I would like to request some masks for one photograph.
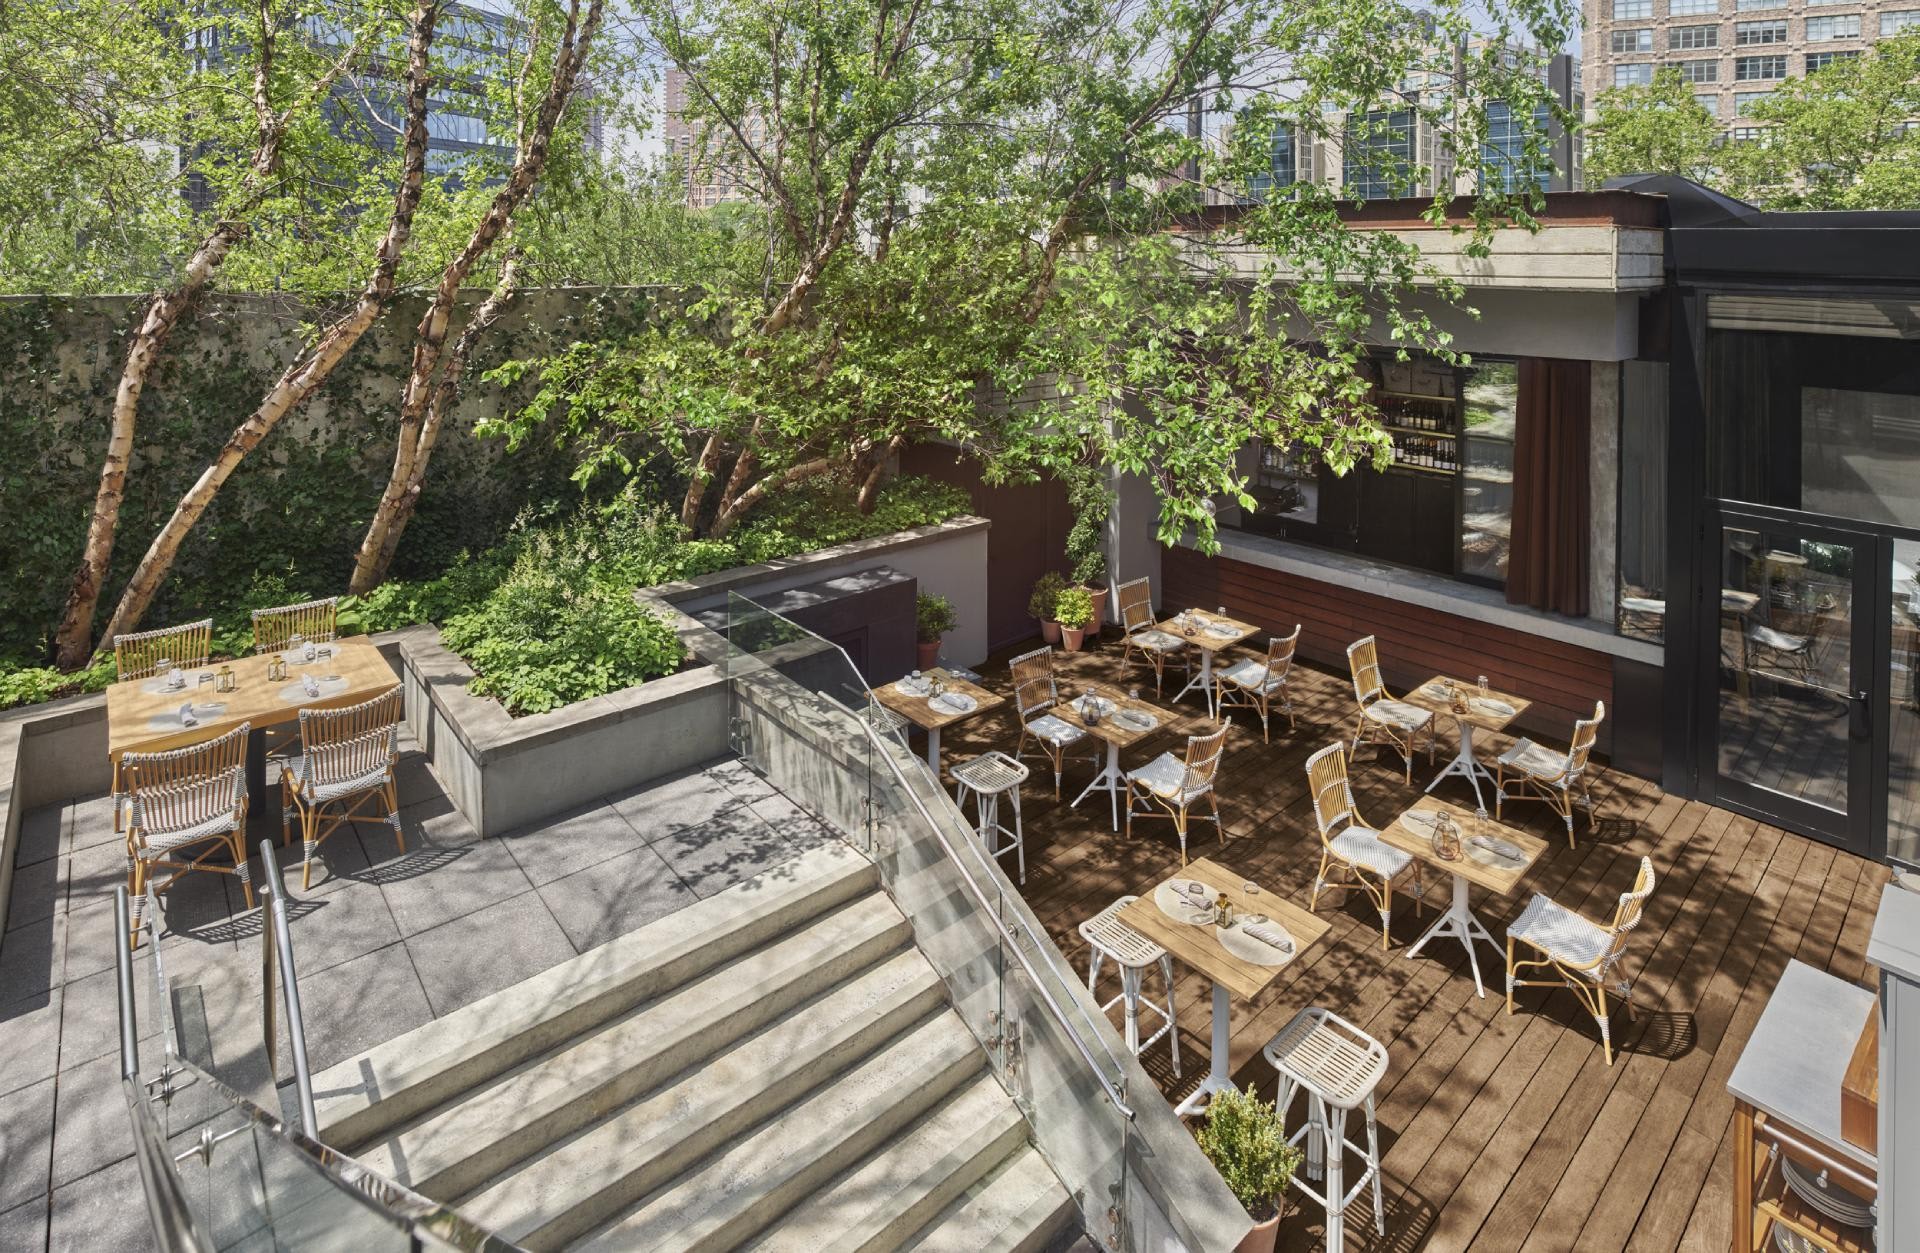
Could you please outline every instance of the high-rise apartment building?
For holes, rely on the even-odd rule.
[[[1838,59],[1857,57],[1878,39],[1920,24],[1920,0],[1586,0],[1584,59],[1586,95],[1590,100],[1605,89],[1650,83],[1660,67],[1676,67],[1712,116],[1728,127],[1749,118],[1752,105],[1772,92],[1786,78],[1813,73]]]
[[[688,206],[705,209],[726,201],[747,199],[749,195],[744,156],[737,151],[737,142],[729,135],[703,132],[706,128],[687,119],[689,85],[685,72],[678,69],[668,69],[664,85],[663,131],[668,158],[686,188]],[[766,137],[761,119],[749,116],[742,125],[748,142],[757,144]]]

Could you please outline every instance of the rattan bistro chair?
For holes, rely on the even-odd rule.
[[[1034,739],[1052,766],[1055,786],[1055,800],[1059,800],[1065,758],[1068,750],[1086,739],[1086,730],[1050,712],[1061,702],[1053,662],[1053,648],[1046,646],[1012,658],[1009,663],[1021,733],[1016,750],[1015,759],[1030,757],[1027,746],[1029,738]]]
[[[117,678],[121,680],[144,679],[155,675],[162,660],[177,668],[190,669],[206,666],[209,662],[212,618],[176,626],[114,636],[113,643]],[[126,799],[118,760],[111,764],[111,789],[114,808],[114,829],[116,833],[124,830]]]
[[[199,869],[237,876],[250,909],[253,904],[244,838],[247,807],[246,761],[249,724],[243,724],[222,736],[182,748],[148,753],[128,752],[119,757],[119,773],[126,786],[127,849],[132,918],[129,946],[136,945],[150,882],[157,894],[185,874]],[[231,856],[231,866],[207,861],[222,850]],[[158,870],[173,871],[163,882],[152,882]]]
[[[1381,743],[1391,745],[1403,758],[1406,782],[1410,783],[1413,753],[1421,733],[1425,731],[1430,764],[1434,755],[1435,720],[1431,711],[1391,697],[1384,684],[1379,665],[1375,637],[1368,636],[1350,645],[1347,652],[1359,713],[1353,741],[1353,751],[1356,756],[1361,743]]]
[[[1570,848],[1574,846],[1573,809],[1576,801],[1586,809],[1590,824],[1593,819],[1593,804],[1586,785],[1589,762],[1605,712],[1604,702],[1597,701],[1593,718],[1576,721],[1568,753],[1558,753],[1523,738],[1496,759],[1496,819],[1500,816],[1504,803],[1513,800],[1543,800],[1552,806],[1566,825]],[[1509,782],[1520,791],[1508,793]]]
[[[1220,706],[1223,712],[1229,704],[1244,706],[1259,712],[1264,742],[1270,743],[1269,716],[1276,706],[1287,716],[1290,731],[1296,726],[1288,685],[1290,672],[1301,631],[1297,624],[1289,636],[1270,638],[1266,658],[1249,657],[1220,672]]]
[[[1383,949],[1390,946],[1390,923],[1395,882],[1411,874],[1416,905],[1422,902],[1421,863],[1407,853],[1386,843],[1358,814],[1349,779],[1344,744],[1336,742],[1311,755],[1306,765],[1314,814],[1323,849],[1308,908],[1316,909],[1320,894],[1327,889],[1358,884],[1373,901],[1381,917]],[[1339,883],[1331,876],[1338,871]]]
[[[301,636],[305,642],[324,643],[334,641],[337,631],[337,596],[302,603],[252,611],[252,621],[255,654],[286,649],[294,636]]]
[[[1170,662],[1176,662],[1185,670],[1190,670],[1187,642],[1174,634],[1158,629],[1152,604],[1149,578],[1142,577],[1116,586],[1116,608],[1124,634],[1123,664],[1131,664],[1137,652],[1151,667],[1155,675],[1156,696],[1162,695],[1165,671]]]
[[[283,844],[290,843],[290,823],[296,815],[300,818],[304,845],[302,888],[309,887],[312,859],[322,841],[356,816],[382,820],[391,827],[400,850],[405,852],[405,842],[397,812],[397,786],[394,773],[403,708],[401,689],[397,686],[369,701],[341,709],[299,711],[300,754],[283,761],[281,775]],[[361,812],[363,804],[385,802],[385,815]]]
[[[1138,769],[1127,772],[1128,800],[1126,834],[1130,838],[1134,817],[1168,817],[1174,822],[1180,844],[1183,866],[1187,861],[1187,835],[1190,820],[1213,821],[1219,841],[1225,842],[1224,827],[1220,819],[1217,797],[1218,772],[1227,730],[1225,724],[1210,734],[1188,737],[1184,760],[1166,752]],[[1211,813],[1189,816],[1192,808],[1204,797]]]
[[[1642,856],[1633,888],[1621,895],[1612,921],[1605,926],[1595,923],[1536,893],[1519,918],[1507,929],[1507,1013],[1512,1014],[1515,987],[1567,987],[1573,990],[1596,1020],[1600,1031],[1606,1063],[1612,1065],[1612,1055],[1607,998],[1609,987],[1632,1016],[1631,980],[1613,978],[1625,950],[1627,935],[1641,922],[1647,900],[1657,881],[1650,858]],[[1521,980],[1517,974],[1523,967],[1540,967],[1553,971],[1554,979]],[[1516,942],[1524,943],[1541,956],[1520,958],[1516,954]]]

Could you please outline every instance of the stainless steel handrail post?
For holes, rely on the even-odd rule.
[[[262,839],[260,848],[269,900],[263,903],[263,939],[266,961],[272,963],[277,955],[277,971],[269,971],[269,980],[264,990],[266,1000],[270,1003],[273,995],[272,975],[276,973],[285,1002],[286,1023],[303,1132],[311,1139],[319,1140],[319,1132],[309,1068],[297,976],[287,917],[285,887],[270,839]],[[276,1071],[271,1007],[267,1011],[268,1063],[271,1070]]]
[[[138,1080],[139,1074],[137,1008],[134,996],[134,981],[131,950],[132,932],[128,892],[125,885],[118,885],[115,891],[116,961],[118,989],[121,1066],[123,1078]]]

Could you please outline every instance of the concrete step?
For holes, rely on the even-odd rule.
[[[936,1111],[781,1219],[778,1227],[750,1247],[757,1253],[875,1253],[894,1249],[1028,1141],[1025,1121],[993,1074],[982,1073]]]
[[[957,1017],[943,1010],[734,1144],[647,1198],[639,1207],[596,1234],[585,1248],[708,1253],[735,1248],[772,1227],[782,1216],[935,1107],[962,1084],[984,1072],[984,1056]]]
[[[746,953],[877,887],[875,867],[838,841],[809,850],[793,860],[405,1034],[316,1075],[314,1083],[323,1141],[351,1153],[534,1058]]]
[[[460,1204],[461,1212],[518,1245],[535,1250],[556,1249],[614,1217],[697,1161],[742,1137],[766,1119],[942,1008],[945,988],[919,952],[906,949],[584,1131],[528,1161]]]
[[[1078,1228],[1080,1218],[1071,1197],[1037,1149],[1028,1142],[1006,1157],[999,1167],[978,1182],[921,1231],[899,1247],[919,1253],[1039,1253],[1054,1246]]]
[[[482,1188],[515,1165],[625,1105],[900,950],[910,939],[906,921],[886,897],[875,892],[810,921],[802,928],[676,988],[619,1019],[460,1097],[458,1101],[361,1148],[357,1155],[365,1164],[434,1198],[449,1201]]]

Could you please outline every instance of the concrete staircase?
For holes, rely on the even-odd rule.
[[[1077,1213],[973,1037],[947,1004],[946,991],[868,863],[846,848],[830,844],[332,1068],[314,1079],[323,1140],[528,1249],[851,1251],[918,1249],[981,1253],[1045,1250],[1077,1235]]]

